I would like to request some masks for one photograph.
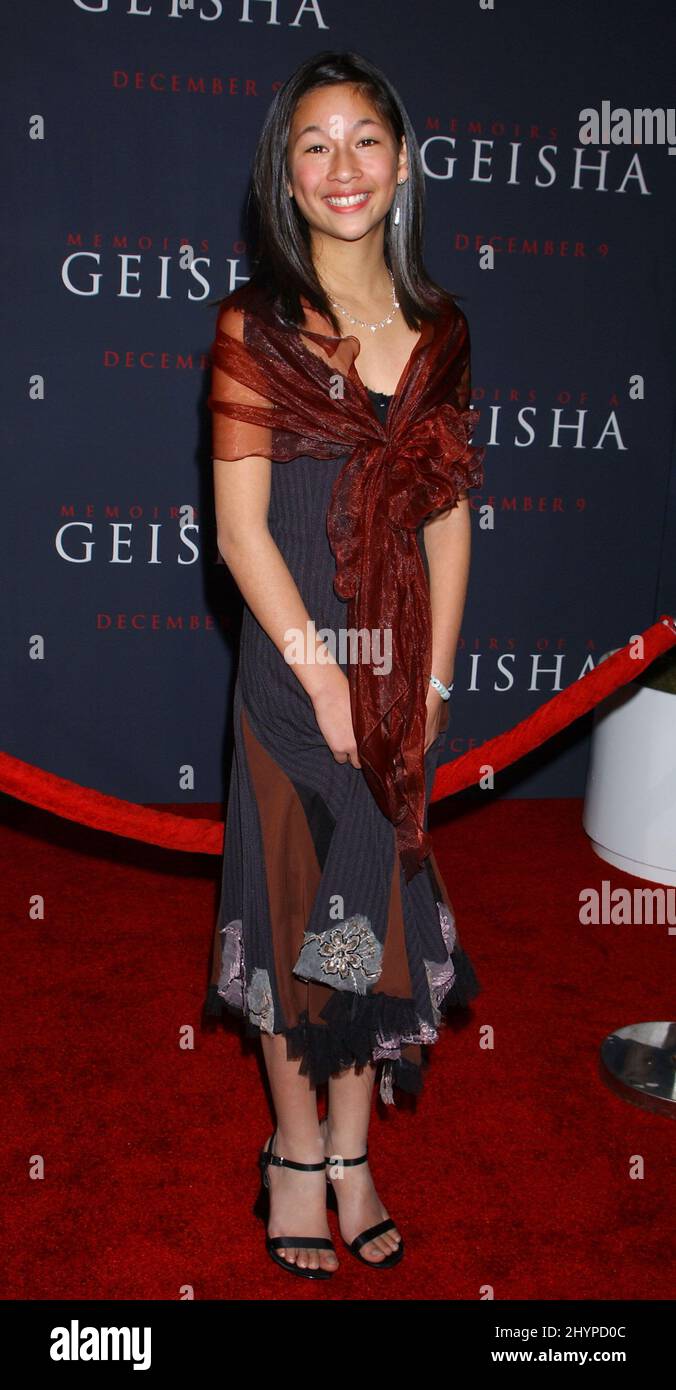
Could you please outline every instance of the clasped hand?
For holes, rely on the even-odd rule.
[[[313,696],[312,702],[318,726],[336,761],[342,764],[348,762],[357,769],[361,767],[358,754],[352,718],[348,678],[337,666],[331,683]],[[424,752],[426,753],[447,725],[446,704],[431,684],[426,697],[426,722]]]

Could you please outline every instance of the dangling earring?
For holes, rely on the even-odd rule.
[[[394,225],[399,225],[400,221],[400,208],[398,204],[395,211],[394,221]],[[405,181],[402,179],[398,179],[398,184],[400,185]]]

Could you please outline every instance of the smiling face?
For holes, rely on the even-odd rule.
[[[287,161],[290,178],[287,188],[313,232],[355,241],[360,239],[383,221],[395,196],[398,180],[406,180],[408,173],[404,140],[399,152],[392,133],[368,98],[346,83],[313,89],[300,99],[294,112],[287,149]]]

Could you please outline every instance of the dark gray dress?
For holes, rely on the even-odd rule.
[[[215,930],[206,1011],[214,1014],[225,1006],[243,1020],[246,1034],[284,1033],[289,1057],[300,1058],[300,1070],[317,1086],[347,1066],[382,1062],[380,1095],[391,1104],[395,1086],[412,1093],[421,1089],[426,1061],[423,1047],[436,1041],[446,1012],[468,1004],[481,988],[457,937],[451,901],[432,853],[408,885],[398,862],[394,828],[379,809],[359,768],[336,762],[317,725],[311,700],[288,664],[245,603],[234,697],[234,753],[226,816],[221,899]],[[327,461],[305,457],[272,464],[268,524],[316,628],[347,629],[347,605],[334,592],[335,561],[327,537],[326,520],[333,485],[346,457]],[[428,801],[444,739],[441,733],[425,759]],[[390,398],[369,392],[376,411],[384,421]],[[429,576],[421,527],[417,540]]]

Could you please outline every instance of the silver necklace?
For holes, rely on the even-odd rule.
[[[341,312],[352,324],[364,327],[375,333],[378,329],[383,327],[392,322],[396,313],[400,306],[396,298],[394,278],[391,271],[386,267],[392,283],[392,290],[393,308],[390,314],[379,322],[373,323],[369,323],[353,316],[336,300],[327,292],[327,296],[331,304]]]

